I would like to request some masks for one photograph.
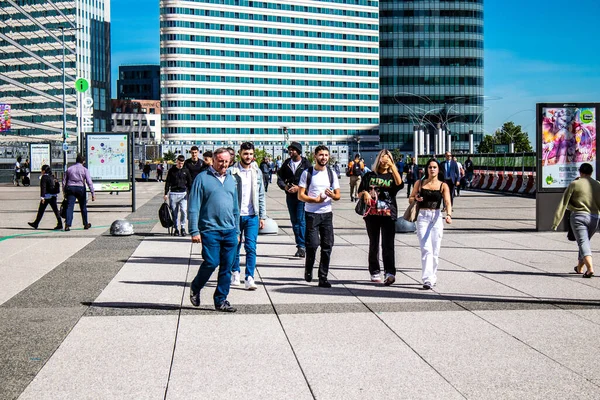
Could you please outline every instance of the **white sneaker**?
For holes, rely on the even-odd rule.
[[[381,273],[377,273],[379,274],[372,274],[371,277],[371,281],[374,282],[382,282]]]
[[[231,279],[231,285],[234,286],[239,286],[240,284],[240,272],[238,271],[234,272],[232,272]]]
[[[254,281],[253,277],[251,277],[249,276],[245,281],[245,289],[248,290],[256,290],[257,288],[257,286]]]

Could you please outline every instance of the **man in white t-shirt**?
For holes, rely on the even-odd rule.
[[[299,183],[298,200],[305,203],[306,235],[305,281],[311,282],[317,248],[321,245],[321,256],[318,274],[320,287],[328,288],[332,286],[327,279],[332,248],[334,242],[332,200],[340,200],[340,188],[338,178],[327,165],[329,160],[329,149],[323,145],[315,147],[315,166],[308,169],[302,173]]]

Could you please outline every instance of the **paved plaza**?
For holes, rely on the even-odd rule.
[[[256,284],[260,287],[254,292],[233,286],[228,300],[239,309],[235,314],[218,314],[211,306],[216,274],[202,293],[200,309],[190,306],[188,285],[201,263],[200,245],[192,245],[190,238],[170,238],[157,221],[157,211],[162,201],[162,184],[151,182],[137,184],[137,213],[122,207],[130,202],[128,195],[99,194],[90,211],[91,230],[83,230],[77,211],[71,232],[51,231],[56,221],[48,210],[37,232],[26,225],[36,217],[39,189],[0,185],[0,399],[522,399],[600,399],[600,340],[600,278],[584,279],[573,273],[578,251],[563,233],[535,231],[535,199],[467,191],[455,200],[454,224],[445,226],[438,283],[433,292],[421,289],[420,251],[415,233],[396,235],[397,282],[391,287],[370,283],[367,267],[368,241],[364,225],[349,199],[347,177],[342,178],[342,200],[334,204],[335,241],[330,269],[331,290],[303,281],[303,260],[292,257],[296,249],[282,191],[273,183],[268,189],[267,214],[279,223],[279,235],[259,236]],[[134,225],[136,235],[116,238],[107,234],[111,221],[127,217]],[[398,195],[399,209],[407,207],[405,190]],[[591,244],[596,251],[600,242],[595,237]]]

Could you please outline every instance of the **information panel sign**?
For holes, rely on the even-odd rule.
[[[596,178],[596,147],[597,113],[596,105],[574,104],[563,105],[546,104],[538,106],[538,146],[540,159],[538,165],[538,176],[541,182],[539,186],[540,191],[546,190],[551,191],[555,189],[561,191],[579,176],[578,169],[581,164],[590,163],[594,168],[593,178]]]
[[[0,104],[0,133],[2,133],[9,132],[11,128],[11,106],[7,104]]]
[[[130,182],[130,158],[129,139],[127,134],[123,133],[86,133],[86,153],[87,167],[93,181]]]
[[[44,165],[51,165],[51,145],[48,143],[40,143],[34,144],[33,142],[30,146],[30,170],[33,172],[41,172],[41,167]]]

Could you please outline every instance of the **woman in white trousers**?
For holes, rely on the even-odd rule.
[[[443,221],[451,225],[452,220],[451,216],[452,212],[451,198],[448,185],[444,182],[443,174],[440,170],[440,163],[434,159],[430,159],[426,165],[423,179],[416,182],[409,198],[409,203],[418,202],[419,211],[416,223],[418,239],[420,243],[422,267],[422,280],[424,289],[431,289],[437,283],[437,271],[439,263],[439,255],[443,233]],[[446,216],[442,219],[441,210],[442,200],[445,206]]]

